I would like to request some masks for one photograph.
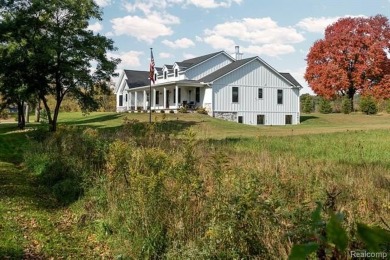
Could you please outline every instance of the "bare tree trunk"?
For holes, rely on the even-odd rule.
[[[40,122],[40,109],[41,111],[40,103],[40,99],[38,99],[38,101],[35,111],[35,122]]]
[[[29,104],[27,103],[25,103],[25,123],[29,123]]]
[[[18,128],[20,129],[24,129],[25,125],[25,120],[24,107],[24,103],[22,100],[21,102],[17,102],[18,112]]]

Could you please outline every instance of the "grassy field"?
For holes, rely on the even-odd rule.
[[[301,124],[288,126],[249,126],[221,120],[195,113],[181,114],[166,114],[152,113],[152,122],[164,120],[172,122],[173,126],[178,125],[179,128],[192,128],[196,133],[198,138],[205,139],[221,139],[235,137],[279,136],[315,134],[341,132],[361,130],[390,129],[390,114],[384,114],[369,116],[359,113],[347,115],[343,114],[305,114],[301,116]],[[122,124],[125,117],[143,122],[148,122],[149,118],[149,114],[139,113],[92,113],[83,117],[81,113],[62,113],[59,117],[59,122],[67,124],[76,124],[80,126],[90,126],[100,128],[117,128]]]
[[[164,129],[171,137],[145,132],[145,137],[134,139],[127,137],[130,130],[122,127],[125,119],[148,122],[149,114],[92,113],[86,116],[76,113],[61,113],[59,119],[60,125],[83,127],[93,127],[94,131],[62,130],[50,140],[48,144],[58,143],[60,150],[51,150],[45,145],[32,149],[30,145],[32,129],[40,125],[31,123],[25,131],[18,131],[14,122],[0,122],[0,258],[20,259],[73,258],[144,258],[163,252],[168,259],[206,259],[210,257],[241,257],[254,252],[270,259],[281,259],[287,256],[293,242],[302,242],[307,231],[307,222],[317,200],[325,203],[328,191],[339,192],[336,208],[345,214],[347,231],[353,234],[353,223],[361,222],[383,226],[383,220],[390,223],[390,118],[388,114],[369,116],[358,114],[311,114],[302,116],[300,126],[250,126],[219,120],[201,114],[151,114],[154,122],[164,122]],[[38,168],[53,164],[63,168],[65,173],[74,167],[86,171],[81,165],[89,165],[104,149],[107,161],[98,177],[94,187],[88,187],[83,198],[70,204],[60,204],[49,189],[38,182],[37,176],[28,171],[26,166]],[[108,133],[116,135],[109,147],[99,145],[107,141]],[[188,140],[190,128],[197,140]],[[154,172],[154,175],[141,176],[139,172]],[[161,224],[167,231],[161,233]],[[133,183],[130,190],[126,182]],[[149,140],[149,135],[156,139]]]

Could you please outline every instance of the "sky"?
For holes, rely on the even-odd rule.
[[[156,67],[223,50],[234,57],[235,45],[239,46],[244,58],[258,56],[278,71],[291,73],[303,87],[301,93],[308,93],[313,94],[303,77],[306,69],[306,56],[315,41],[323,38],[325,28],[340,18],[349,16],[354,17],[362,16],[367,17],[380,14],[390,18],[390,0],[273,0],[269,1],[261,0],[94,0],[101,8],[103,15],[101,21],[95,20],[90,21],[89,29],[113,39],[118,50],[108,54],[112,57],[119,58],[123,61],[118,65],[118,72],[124,69],[139,70],[148,70],[150,61],[150,48],[152,48]]]

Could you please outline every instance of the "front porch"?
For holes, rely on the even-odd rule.
[[[150,94],[150,87],[145,86],[138,88],[126,89],[127,93],[125,97],[125,111],[130,111],[139,112],[153,110],[151,111],[159,112],[163,111],[167,113],[172,111],[176,112],[184,108],[189,111],[193,111],[198,107],[202,107],[205,94],[205,90],[204,89],[205,85],[197,82],[185,82],[187,83],[181,82],[181,84],[175,84],[153,85]],[[151,100],[150,107],[149,104],[150,99]]]

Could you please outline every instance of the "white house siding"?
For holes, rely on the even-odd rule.
[[[206,87],[208,88],[201,88],[200,95],[201,95],[202,107],[205,108],[209,115],[212,115],[212,110],[213,112],[212,105],[212,91],[213,91],[211,87]],[[202,99],[203,96],[203,101]]]
[[[243,116],[243,124],[248,124],[257,125],[257,115],[265,115],[265,125],[285,125],[285,115],[292,115],[292,124],[299,124],[299,90],[290,86],[283,78],[263,65],[260,61],[254,60],[233,72],[217,80],[213,84],[213,113],[215,117],[219,117],[231,121],[238,121],[238,116]],[[232,102],[232,87],[238,87],[239,91],[238,97],[239,99],[237,103]],[[277,89],[283,90],[283,104],[277,104]],[[263,99],[258,99],[258,89],[263,88]]]
[[[124,72],[122,72],[120,78],[120,79],[117,83],[115,90],[116,98],[117,103],[116,101],[117,106],[116,111],[119,112],[123,112],[127,110],[126,97],[126,91],[124,91],[126,84],[127,77],[126,77]],[[123,96],[123,101],[122,106],[119,106],[120,101],[119,103],[120,96]]]
[[[186,78],[190,80],[196,80],[200,79],[209,74],[233,62],[232,61],[229,57],[222,53],[217,56],[204,62],[193,68],[188,69],[185,73]]]

